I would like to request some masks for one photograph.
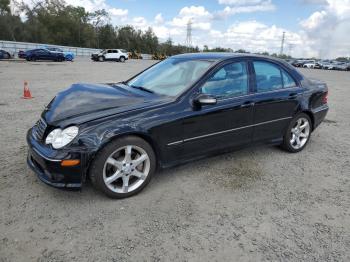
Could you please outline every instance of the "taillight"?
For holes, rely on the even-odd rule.
[[[323,104],[327,104],[328,102],[328,92],[329,91],[325,92],[322,100]]]

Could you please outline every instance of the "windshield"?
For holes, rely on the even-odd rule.
[[[170,58],[159,63],[132,79],[127,84],[133,87],[146,89],[154,93],[162,95],[173,96],[177,96],[185,90],[203,75],[205,71],[209,68],[213,61],[203,60],[189,60]]]

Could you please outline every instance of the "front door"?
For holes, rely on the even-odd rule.
[[[246,144],[251,142],[253,129],[252,125],[253,117],[253,103],[251,103],[252,93],[250,95],[248,66],[246,62],[231,62],[224,65],[215,72],[201,87],[199,91],[201,93],[213,96],[217,99],[217,105],[207,105],[197,109],[190,109],[188,115],[183,119],[184,141],[183,146],[184,158],[193,157],[214,151],[222,149]]]
[[[107,50],[107,53],[105,55],[105,60],[113,60],[113,58],[115,54],[114,53],[113,54],[114,50]]]
[[[50,57],[50,53],[49,51],[44,49],[40,49],[37,53],[38,59],[43,60],[48,60],[52,57]]]

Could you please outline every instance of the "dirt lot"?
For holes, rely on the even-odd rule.
[[[188,164],[160,172],[140,195],[124,200],[111,200],[98,193],[88,184],[79,192],[63,191],[49,187],[40,182],[26,165],[25,132],[35,123],[44,107],[57,92],[76,82],[109,82],[123,80],[151,64],[151,61],[129,61],[125,63],[94,63],[86,59],[71,63],[23,62],[0,62],[0,164],[0,261],[266,261],[350,261],[350,92],[350,72],[303,70],[306,75],[327,81],[330,91],[329,103],[331,108],[326,120],[313,134],[310,143],[303,152],[291,155],[275,147],[255,147]],[[28,80],[34,99],[22,100],[23,80]]]

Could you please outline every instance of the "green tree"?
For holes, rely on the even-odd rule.
[[[10,14],[10,0],[0,0],[0,15]]]

